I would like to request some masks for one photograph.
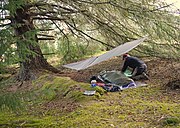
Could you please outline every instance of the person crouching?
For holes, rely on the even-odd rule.
[[[149,80],[149,78],[146,73],[147,71],[147,65],[144,63],[145,62],[136,57],[130,56],[129,54],[125,54],[124,53],[123,58],[124,63],[122,68],[121,71],[123,74],[127,69],[128,68],[132,68],[132,73],[130,74],[132,74],[131,78],[135,80],[143,79],[148,80]]]

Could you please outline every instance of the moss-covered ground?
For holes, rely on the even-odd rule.
[[[16,96],[20,98],[15,100],[20,103],[11,105],[2,107],[0,115],[0,127],[4,128],[19,127],[56,128],[114,128],[163,128],[161,127],[170,128],[176,128],[180,127],[180,94],[176,92],[166,91],[162,89],[157,85],[152,85],[150,84],[146,87],[141,87],[130,89],[125,90],[118,92],[110,92],[106,93],[100,88],[91,88],[88,83],[75,82],[68,77],[62,77],[46,74],[44,74],[36,80],[31,83],[34,89],[16,91],[16,93],[9,92],[9,94],[14,95],[9,98],[11,98],[10,102],[19,92],[22,95]],[[87,96],[82,94],[86,90],[97,90],[96,94],[93,96]],[[5,102],[1,101],[1,103],[7,103],[8,96]],[[7,91],[5,95],[8,95]],[[10,107],[15,106],[17,107]]]

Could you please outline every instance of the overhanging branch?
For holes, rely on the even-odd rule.
[[[38,29],[36,30],[43,31],[51,31],[55,29],[53,29],[41,28],[42,29]]]
[[[62,21],[67,19],[64,18],[52,17],[33,17],[33,20],[55,20]]]
[[[115,46],[110,45],[103,42],[97,39],[92,37],[81,30],[78,29],[72,25],[67,22],[64,22],[74,29],[79,32],[93,40],[99,42],[104,45],[108,46],[112,48],[115,48]]]
[[[54,38],[38,38],[38,40],[54,40]]]
[[[11,25],[11,23],[6,23],[8,24],[0,24],[0,27],[3,27]]]

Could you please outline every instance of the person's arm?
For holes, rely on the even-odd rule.
[[[133,68],[132,74],[131,72],[132,76],[135,76],[137,72],[137,66],[134,70]]]
[[[126,70],[128,66],[127,61],[125,61],[122,68],[121,72],[123,72],[123,74]]]

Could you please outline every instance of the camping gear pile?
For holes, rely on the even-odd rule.
[[[100,75],[97,76],[92,76],[90,79],[91,87],[94,87],[99,86],[106,90],[106,91],[111,92],[121,91],[128,88],[132,88],[137,86],[133,79],[130,78],[123,74],[119,71],[104,71],[98,74]]]

